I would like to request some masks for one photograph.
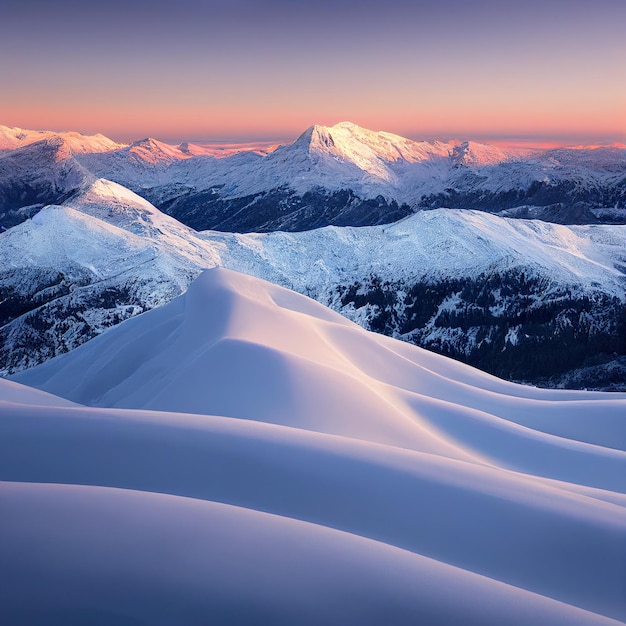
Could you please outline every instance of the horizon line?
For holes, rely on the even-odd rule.
[[[422,132],[414,130],[406,131],[391,131],[384,129],[370,129],[355,123],[355,126],[374,132],[384,132],[396,135],[412,141],[441,142],[454,142],[473,141],[503,146],[517,146],[521,148],[594,147],[626,146],[626,133],[620,132],[611,135],[588,133],[554,133],[466,132],[460,131]],[[236,135],[218,136],[206,134],[199,135],[163,133],[157,132],[147,134],[140,132],[132,136],[127,132],[110,132],[89,128],[84,129],[35,128],[19,125],[6,124],[6,128],[15,128],[27,131],[56,133],[60,134],[74,132],[87,136],[102,135],[115,142],[128,145],[150,138],[174,146],[186,143],[197,145],[230,148],[247,145],[269,148],[292,143],[307,130],[316,125],[331,128],[336,125],[312,124],[297,133],[282,133],[278,134],[250,132],[245,135]]]

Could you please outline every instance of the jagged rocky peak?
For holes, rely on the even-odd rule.
[[[331,131],[328,127],[317,125],[313,125],[303,132],[292,145],[296,148],[305,147],[310,153],[320,149],[323,150],[327,150],[335,148],[335,142],[332,136]]]
[[[523,154],[503,150],[496,146],[489,144],[485,144],[466,140],[461,142],[454,142],[449,152],[449,158],[454,167],[479,167],[487,165],[493,165],[513,160],[519,160]]]
[[[139,158],[143,162],[150,163],[155,165],[162,164],[169,164],[176,161],[187,159],[202,153],[207,152],[187,142],[182,143],[176,146],[160,141],[151,137],[148,137],[134,142],[128,148],[128,152],[135,158]]]
[[[465,141],[460,144],[461,145],[453,146],[449,152],[449,156],[452,163],[456,166],[460,166],[465,165],[466,159],[468,155],[469,151],[469,141]]]
[[[156,150],[161,148],[160,143],[155,139],[151,137],[147,137],[133,142],[129,145],[129,149],[132,150],[136,148],[151,150]]]
[[[330,129],[326,127],[317,125],[313,127],[311,135],[311,147],[319,147],[323,149],[331,149],[335,148],[335,143]]]

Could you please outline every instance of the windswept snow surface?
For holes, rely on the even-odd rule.
[[[364,330],[308,298],[255,278],[222,269],[205,271],[182,297],[122,324],[69,353],[16,376],[16,380],[87,406],[60,406],[49,395],[37,398],[14,382],[0,380],[0,486],[1,615],[6,623],[52,618],[61,623],[104,620],[121,624],[141,623],[456,624],[617,624],[626,617],[624,590],[626,583],[626,394],[546,391],[507,383],[443,357]]]

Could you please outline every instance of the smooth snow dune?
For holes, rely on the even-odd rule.
[[[76,404],[67,400],[51,394],[7,380],[0,379],[0,407],[8,409],[12,407],[17,408],[24,405],[44,406],[55,407],[67,407],[76,406]]]
[[[128,624],[360,624],[463,624],[481,626],[509,624],[598,625],[616,622],[389,546],[314,525],[230,506],[156,494],[78,486],[2,483],[1,492],[4,508],[0,523],[4,573],[0,611],[7,623],[42,621],[63,624],[103,623]]]
[[[499,469],[371,443],[252,421],[218,417],[101,409],[40,409],[30,406],[0,416],[0,480],[98,485],[172,494],[227,503],[319,524],[393,545],[599,613],[620,616],[626,557],[626,497],[591,489],[574,490],[572,486]]]
[[[509,467],[566,481],[572,472],[574,481],[602,488],[624,488],[626,480],[618,471],[625,456],[598,443],[626,450],[624,419],[626,396],[582,394],[547,392],[508,383],[408,345],[367,332],[310,299],[264,281],[219,268],[206,271],[183,296],[165,306],[128,321],[71,352],[13,377],[17,380],[85,405],[211,414],[260,420],[491,464],[502,461]],[[476,438],[464,427],[471,419],[494,437]],[[504,436],[508,445],[520,447],[507,463],[499,450]],[[575,397],[585,401],[596,397],[605,401],[596,410],[585,403],[577,408]],[[588,425],[596,412],[604,433],[598,438]],[[546,432],[534,427],[537,413],[546,415]],[[563,459],[554,470],[549,451],[553,450]],[[571,427],[566,416],[585,422],[585,427]],[[583,480],[577,466],[583,463]]]
[[[546,433],[607,447],[626,450],[626,422],[623,402],[614,401],[626,399],[626,394],[542,389],[508,382],[451,359],[381,335],[370,337],[371,341],[359,341],[360,329],[328,328],[329,339],[344,356],[354,363],[366,374],[375,379],[420,395],[461,405],[486,412],[505,419]]]
[[[184,569],[194,534],[181,521],[192,507],[206,507],[206,526],[197,540],[203,545],[237,546],[231,560],[241,584],[239,597],[252,608],[232,619],[273,611],[284,579],[294,578],[284,559],[301,559],[301,575],[281,614],[286,623],[302,623],[293,616],[311,604],[311,623],[357,623],[502,624],[603,623],[603,617],[626,620],[626,488],[626,395],[532,389],[509,383],[402,342],[370,333],[312,300],[272,284],[225,269],[204,271],[184,296],[115,327],[72,352],[14,376],[15,380],[89,407],[53,407],[48,399],[0,404],[0,480],[86,486],[67,497],[67,517],[83,519],[89,529],[95,516],[87,501],[113,507],[112,527],[130,543],[139,529],[161,528],[151,502],[172,509],[172,526],[157,532],[167,565],[144,583],[158,595],[167,587],[169,562]],[[248,531],[238,522],[261,513],[279,516],[264,544],[266,577],[260,590],[254,567],[258,553],[238,537]],[[32,535],[43,537],[41,550],[32,542],[25,580],[37,581],[37,554],[57,553],[63,532],[78,553],[81,539],[52,526],[48,534],[33,526]],[[460,579],[430,578],[423,557],[454,567],[457,575],[487,577],[479,611]],[[174,593],[184,607],[229,593],[200,568],[198,585]],[[94,572],[83,563],[59,567],[59,580],[73,581],[77,571],[89,570],[94,586],[111,569],[95,544],[90,557]],[[354,540],[416,560],[413,571],[363,550],[361,562],[345,555]],[[24,517],[47,508],[55,487],[33,487]],[[369,571],[392,572],[394,602],[384,584],[375,592]],[[526,595],[506,608],[495,588],[503,583]],[[450,607],[410,590],[436,580],[437,598],[450,597]],[[303,553],[282,542],[283,528],[310,528],[296,533]],[[111,496],[103,486],[193,499],[133,495]],[[97,610],[115,605],[123,618],[136,610],[116,596]],[[350,613],[356,588],[372,608],[358,614]],[[248,510],[214,518],[214,501]],[[563,603],[565,613],[544,614],[546,598]],[[15,383],[0,380],[0,398],[16,393]],[[380,618],[382,607],[398,607],[398,620]],[[317,590],[333,589],[333,599],[315,600]],[[318,537],[341,531],[330,545]],[[230,542],[223,537],[232,518]]]

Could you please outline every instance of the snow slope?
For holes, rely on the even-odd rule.
[[[124,323],[66,355],[17,376],[16,380],[98,408],[52,406],[44,396],[39,406],[16,399],[16,383],[1,381],[0,424],[0,476],[4,513],[1,517],[3,615],[32,619],[34,610],[66,620],[104,615],[161,623],[200,623],[208,614],[218,621],[367,624],[390,623],[538,624],[608,624],[626,617],[624,610],[626,395],[546,391],[514,385],[404,343],[367,332],[315,302],[269,283],[220,268],[203,273],[183,297]]]
[[[80,282],[103,282],[132,280],[150,285],[152,281],[165,283],[165,294],[153,291],[150,299],[153,305],[163,303],[176,284],[186,287],[189,281],[187,269],[189,248],[195,252],[194,263],[199,263],[207,251],[200,246],[194,247],[192,242],[182,241],[173,233],[164,237],[165,243],[161,245],[159,240],[145,235],[155,226],[148,222],[131,222],[133,228],[140,232],[133,232],[71,208],[50,206],[35,215],[26,227],[19,226],[6,233],[12,235],[3,242],[3,253],[6,259],[5,270],[24,268],[19,255],[26,253],[30,268],[50,268],[67,274],[66,278],[74,279]],[[181,242],[180,253],[175,245]],[[146,290],[145,297],[151,295]]]
[[[2,578],[5,598],[0,613],[10,622],[41,620],[67,624],[94,623],[204,624],[208,622],[235,624],[274,623],[367,625],[371,624],[460,623],[479,626],[547,623],[565,626],[619,624],[613,620],[509,586],[402,549],[315,524],[212,501],[101,487],[20,483],[0,483],[6,513],[0,521],[4,566],[17,572]],[[42,561],[39,551],[54,550],[56,557]]]

